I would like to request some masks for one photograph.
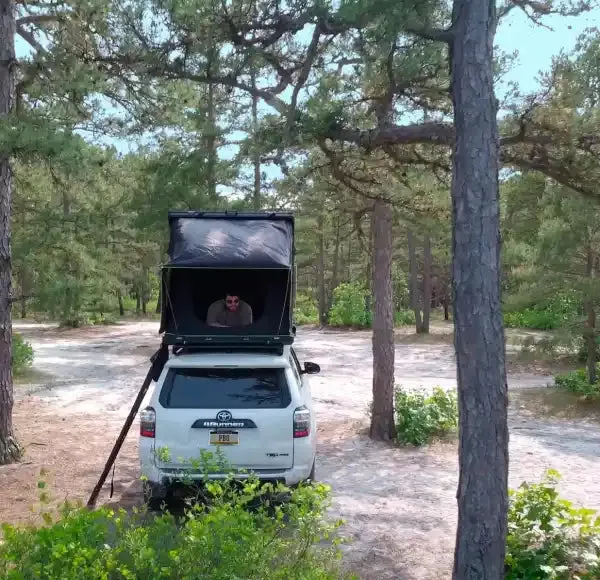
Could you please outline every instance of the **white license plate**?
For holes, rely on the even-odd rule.
[[[219,432],[211,431],[209,437],[209,445],[239,445],[239,433],[231,431],[232,432]]]

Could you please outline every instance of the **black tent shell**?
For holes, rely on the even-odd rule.
[[[246,269],[285,268],[289,269],[293,267],[294,218],[291,214],[273,213],[217,213],[195,212],[170,212],[169,217],[170,234],[169,261],[164,267],[209,268],[242,268]]]

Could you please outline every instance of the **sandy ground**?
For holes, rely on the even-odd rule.
[[[316,401],[319,425],[318,479],[331,484],[335,496],[331,514],[347,521],[342,532],[351,541],[345,548],[345,564],[365,579],[441,579],[450,577],[456,518],[457,457],[455,444],[438,444],[422,449],[397,448],[372,442],[363,434],[367,424],[366,410],[371,397],[371,368],[370,335],[366,332],[327,332],[301,329],[296,345],[301,360],[313,360],[321,365],[322,373],[312,378],[313,395]],[[148,358],[158,345],[157,324],[144,322],[66,332],[44,325],[14,325],[33,342],[36,353],[35,369],[46,376],[36,385],[17,386],[15,414],[16,430],[27,451],[19,465],[0,467],[0,521],[21,522],[35,521],[38,516],[30,509],[38,497],[37,483],[41,468],[49,469],[49,482],[57,501],[65,498],[87,500],[148,367]],[[545,374],[509,374],[511,397],[511,485],[539,479],[548,467],[563,472],[562,494],[582,505],[600,509],[600,428],[597,423],[580,420],[543,418],[526,410],[517,394],[531,392],[551,381]],[[415,342],[405,334],[399,333],[396,350],[396,383],[409,387],[455,386],[455,363],[450,340],[442,336]],[[109,484],[103,491],[99,502],[127,506],[140,502],[137,461],[137,432],[133,428],[116,465],[113,499],[109,499]]]

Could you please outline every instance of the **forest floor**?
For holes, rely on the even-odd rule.
[[[318,361],[323,371],[311,379],[317,409],[319,438],[317,478],[333,486],[332,516],[344,518],[345,564],[366,580],[450,578],[456,521],[457,443],[439,443],[419,449],[374,443],[366,437],[368,403],[371,397],[371,345],[369,332],[327,331],[300,329],[296,345],[300,359]],[[148,367],[148,358],[158,346],[157,322],[129,322],[114,326],[62,331],[51,325],[15,324],[15,328],[33,343],[36,355],[32,383],[16,386],[15,426],[26,453],[21,463],[0,468],[0,522],[36,522],[39,470],[46,469],[49,488],[56,502],[66,499],[85,501],[98,477]],[[596,409],[582,409],[578,402],[548,387],[554,369],[546,363],[522,362],[509,347],[510,429],[510,486],[540,479],[548,468],[558,469],[564,476],[559,488],[565,497],[587,507],[600,508],[600,428]],[[414,336],[408,328],[396,332],[396,384],[408,387],[455,387],[455,366],[450,325],[436,324],[430,337]],[[109,499],[109,484],[105,486],[98,502],[128,507],[141,501],[137,454],[137,431],[133,428],[116,463],[113,498]],[[508,332],[510,345],[523,336]]]

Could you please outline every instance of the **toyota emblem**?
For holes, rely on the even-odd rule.
[[[232,415],[229,411],[223,410],[219,412],[218,412],[216,416],[217,420],[221,422],[226,422],[231,421],[232,417]]]

